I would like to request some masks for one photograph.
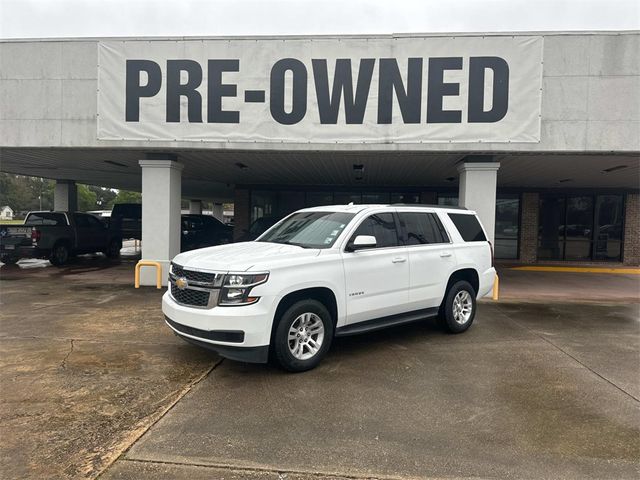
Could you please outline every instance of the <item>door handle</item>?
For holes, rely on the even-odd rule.
[[[406,258],[404,257],[395,257],[397,258],[393,258],[392,263],[401,263],[406,262]]]
[[[444,257],[450,257],[453,255],[449,252],[443,252],[439,254],[441,255],[439,256]]]

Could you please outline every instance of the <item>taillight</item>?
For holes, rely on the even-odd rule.
[[[41,232],[38,230],[34,228],[32,228],[31,235],[32,243],[35,244],[40,240],[41,236]]]
[[[491,267],[494,267],[494,251],[492,243],[489,240],[488,244],[489,243],[491,255]]]

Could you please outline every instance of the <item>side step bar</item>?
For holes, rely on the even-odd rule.
[[[335,337],[355,335],[413,322],[433,317],[438,314],[439,307],[425,309],[384,317],[378,318],[341,327],[336,329]]]

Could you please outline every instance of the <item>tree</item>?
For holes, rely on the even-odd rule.
[[[142,203],[141,193],[123,190],[119,190],[113,201],[112,205],[118,203]]]
[[[88,185],[78,184],[77,187],[77,195],[78,211],[86,211],[95,210],[98,208],[97,201],[97,197],[96,193],[87,186]]]

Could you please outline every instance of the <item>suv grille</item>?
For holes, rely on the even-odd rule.
[[[208,306],[210,294],[210,292],[188,289],[181,290],[176,287],[174,283],[171,283],[171,294],[176,301],[182,304],[203,307]]]
[[[173,274],[177,277],[185,277],[189,281],[208,283],[214,284],[217,274],[218,276],[221,274],[211,273],[207,273],[190,270],[186,270],[181,266],[174,263],[172,267]]]

